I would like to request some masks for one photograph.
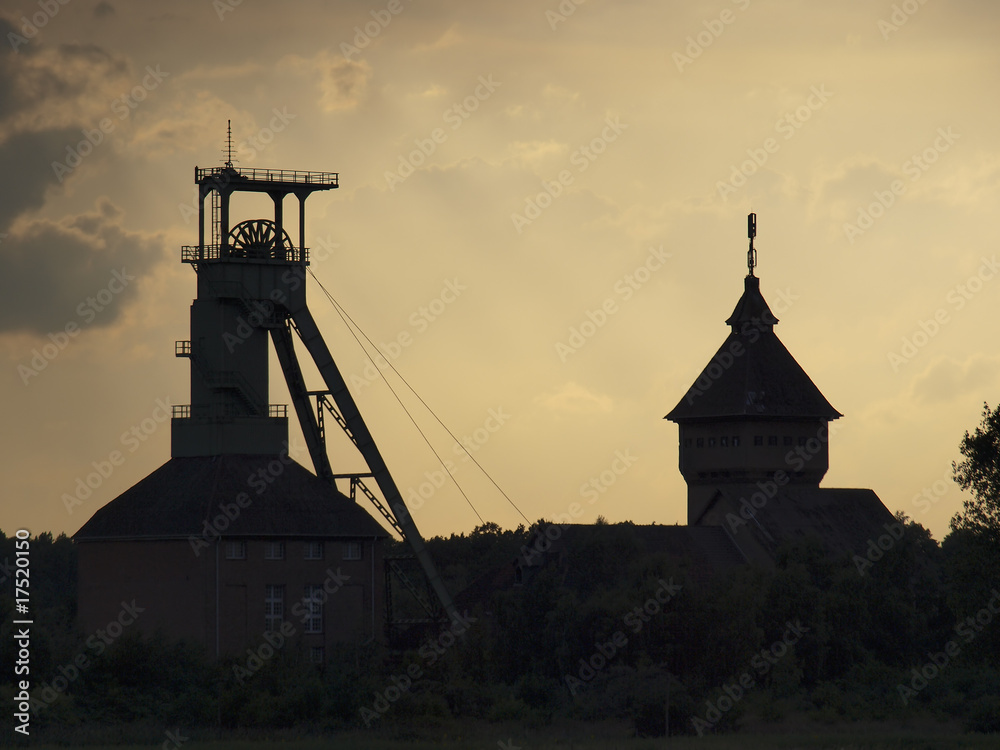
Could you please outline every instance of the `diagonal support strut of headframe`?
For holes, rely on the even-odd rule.
[[[308,308],[303,306],[291,312],[287,325],[271,328],[271,335],[317,474],[333,481],[333,474],[326,448],[325,439],[319,418],[313,410],[293,345],[292,330],[298,334],[317,367],[327,388],[326,395],[332,398],[339,412],[339,422],[364,458],[387,504],[376,503],[376,507],[401,534],[412,550],[448,616],[452,619],[458,619],[458,612],[427,551],[421,535],[349,390]],[[325,407],[317,402],[317,411]],[[370,500],[374,496],[364,488]]]

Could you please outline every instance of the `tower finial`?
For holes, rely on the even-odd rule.
[[[231,168],[233,167],[232,158],[232,148],[231,125],[231,120],[227,120],[227,148],[226,152],[227,158],[225,164],[226,167]]]
[[[754,276],[754,269],[757,264],[756,251],[754,247],[754,239],[756,235],[756,214],[751,212],[748,216],[748,229],[749,247],[747,257],[749,276]]]

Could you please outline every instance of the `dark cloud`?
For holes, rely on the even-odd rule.
[[[43,220],[34,221],[21,231],[6,235],[0,248],[0,333],[18,331],[44,334],[64,329],[70,322],[80,326],[107,326],[117,320],[127,301],[135,295],[143,277],[164,258],[162,237],[127,231],[122,225],[123,211],[106,198],[100,198],[93,211],[66,218],[58,222]]]
[[[10,35],[17,33],[14,26],[4,18],[0,17],[0,120],[17,110],[17,88],[15,84],[15,75],[16,53],[10,42]]]
[[[113,15],[117,12],[111,3],[102,1],[97,4],[94,9],[94,17],[102,19]]]
[[[65,151],[67,144],[74,143],[80,139],[80,132],[69,129],[23,133],[12,136],[0,145],[0,231],[6,231],[16,217],[26,212],[38,209],[43,205],[46,189],[59,182],[51,163],[62,161],[66,156]]]
[[[128,65],[125,60],[110,53],[101,46],[91,43],[65,43],[58,46],[59,54],[68,61],[83,62],[94,67],[94,70],[110,70],[121,73],[128,73]]]
[[[128,299],[135,295],[140,277],[163,258],[161,238],[126,230],[122,225],[123,212],[106,199],[98,200],[95,210],[55,221],[44,219],[28,220],[32,214],[43,208],[49,191],[60,184],[80,161],[100,146],[82,142],[88,130],[96,134],[92,100],[103,101],[102,88],[127,75],[126,61],[93,44],[65,44],[53,47],[34,42],[13,48],[6,35],[16,31],[9,21],[0,18],[0,33],[5,52],[0,53],[0,252],[0,333],[19,331],[42,334],[64,329],[69,324],[103,326],[115,322]],[[70,161],[68,148],[79,150]]]
[[[34,39],[17,42],[23,38],[9,20],[0,17],[0,138],[6,133],[28,129],[38,129],[54,122],[61,125],[76,121],[83,125],[92,119],[93,113],[85,110],[97,106],[108,88],[118,82],[128,82],[131,78],[128,60],[92,43],[61,44],[54,47]]]
[[[45,65],[39,64],[20,72],[24,75],[23,86],[26,100],[34,104],[42,103],[51,107],[53,98],[68,102],[95,94],[104,83],[119,79],[128,79],[129,65],[122,57],[114,55],[97,45],[88,43],[60,44],[53,53],[44,57]]]
[[[320,71],[320,107],[326,111],[347,110],[357,107],[364,97],[372,71],[370,66],[365,62],[348,60],[338,55],[333,57],[328,51],[319,55],[316,61]],[[311,69],[312,64],[300,59],[300,63]]]

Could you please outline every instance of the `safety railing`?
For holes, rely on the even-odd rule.
[[[256,168],[244,168],[236,169],[232,167],[220,166],[205,168],[196,168],[196,181],[200,182],[205,179],[212,178],[235,182],[244,181],[287,183],[333,187],[339,187],[339,173],[295,170]]]
[[[187,263],[199,263],[209,261],[248,261],[273,260],[291,263],[308,263],[308,248],[293,247],[271,248],[262,253],[254,252],[248,252],[230,245],[213,244],[201,246],[181,246],[181,261]]]

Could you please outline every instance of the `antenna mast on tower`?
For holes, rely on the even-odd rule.
[[[227,120],[227,124],[226,157],[225,166],[229,168],[233,168],[232,155],[231,120]]]
[[[754,269],[757,264],[756,251],[754,247],[754,239],[756,235],[756,214],[751,212],[748,216],[748,229],[749,247],[747,257],[749,276],[754,276]]]

